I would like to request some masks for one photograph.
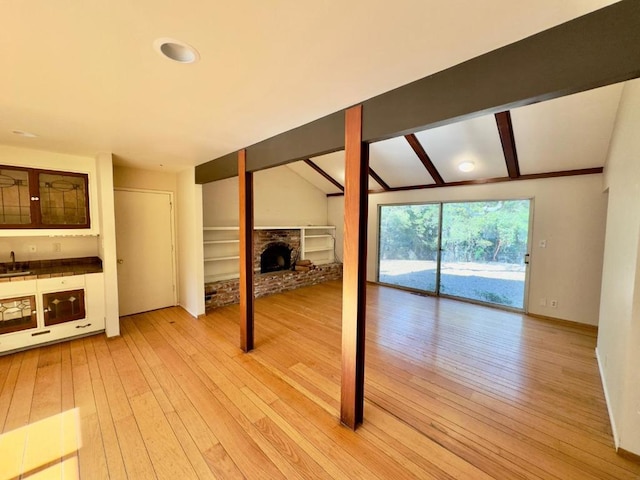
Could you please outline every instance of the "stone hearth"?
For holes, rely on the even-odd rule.
[[[254,290],[256,298],[295,289],[328,281],[342,278],[342,263],[332,263],[318,266],[314,269],[304,272],[288,270],[262,274],[256,274],[254,278]],[[206,311],[217,307],[239,303],[239,279],[232,279],[205,284],[205,301]]]

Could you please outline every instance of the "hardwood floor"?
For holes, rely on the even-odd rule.
[[[39,474],[54,472],[57,478],[100,479],[278,478],[549,479],[640,479],[640,466],[615,454],[594,354],[595,329],[560,324],[446,299],[436,299],[369,284],[367,314],[365,409],[364,423],[355,433],[339,424],[341,284],[333,282],[256,300],[256,350],[246,355],[239,348],[239,307],[223,307],[196,321],[178,307],[122,318],[122,336],[111,340],[101,335],[0,357],[0,425],[6,434],[0,437],[0,478],[11,478],[18,467]],[[75,455],[57,445],[73,433],[68,415],[38,435],[32,431],[39,420],[55,418],[76,408],[82,443]],[[38,464],[35,445],[55,444],[60,459],[43,456]],[[22,444],[28,444],[24,458],[17,452]]]

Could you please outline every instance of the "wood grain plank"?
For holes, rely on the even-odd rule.
[[[345,173],[343,290],[342,307],[342,358],[341,407],[340,416],[342,423],[354,429],[363,422],[365,343],[366,293],[366,271],[367,205],[368,175],[369,169],[368,146],[362,143],[362,104],[347,109],[345,124]]]
[[[122,338],[112,341],[100,335],[2,357],[0,365],[6,367],[0,392],[0,421],[15,428],[0,440],[0,468],[20,468],[5,461],[16,439],[22,449],[28,439],[15,437],[35,424],[30,420],[56,421],[58,414],[78,410],[83,442],[80,452],[38,467],[37,475],[80,473],[80,478],[274,478],[541,479],[632,479],[640,477],[640,465],[615,453],[593,350],[597,337],[594,329],[443,299],[428,298],[381,286],[367,285],[367,370],[364,407],[367,420],[356,432],[339,424],[341,372],[341,283],[330,282],[256,300],[256,317],[261,326],[256,349],[246,356],[238,346],[239,307],[222,307],[197,320],[178,307],[122,318]],[[38,465],[37,440],[29,456],[29,465]]]

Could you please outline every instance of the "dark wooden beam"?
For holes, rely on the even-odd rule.
[[[368,144],[362,143],[362,105],[349,108],[346,112],[345,145],[344,255],[343,266],[342,321],[342,352],[341,401],[341,422],[353,430],[363,422],[364,394],[364,380],[366,297],[366,270],[368,203]]]
[[[436,185],[444,185],[445,183],[437,169],[424,149],[422,145],[418,139],[414,134],[407,134],[405,138],[416,154],[433,179]]]
[[[344,149],[344,111],[339,111],[309,123],[255,144],[247,148],[247,163],[249,171],[256,171],[279,165],[322,155]],[[310,151],[314,154],[304,154]]]
[[[473,180],[469,180],[446,183],[442,185],[432,184],[416,185],[397,187],[391,187],[389,192],[416,190],[437,188],[463,186],[478,185],[507,182],[511,181],[528,180],[574,176],[598,174],[603,173],[603,167],[596,167],[592,168],[580,169],[531,174],[521,175],[517,178],[501,177]],[[385,193],[388,191],[380,190],[371,190],[367,193],[372,194]],[[342,196],[344,193],[331,193],[326,196],[331,197]]]
[[[195,171],[195,178],[196,184],[203,184],[222,179],[238,176],[238,152],[232,152],[215,160],[196,166]]]
[[[240,346],[243,351],[248,352],[254,348],[254,319],[253,242],[254,206],[253,187],[253,173],[247,171],[245,150],[240,150],[238,154],[239,190],[239,248],[240,276],[239,281],[240,303]]]
[[[502,146],[504,156],[506,164],[508,175],[512,180],[520,176],[520,172],[516,146],[510,112],[508,111],[495,113],[495,117]]]
[[[369,168],[369,175],[382,187],[384,191],[388,191],[392,188],[370,167]]]
[[[444,125],[479,116],[498,112],[631,79],[640,76],[640,2],[636,0],[624,0],[534,35],[373,98],[364,102],[363,141],[373,142]]]
[[[344,187],[336,180],[310,159],[305,159],[304,162],[312,168],[318,173],[331,183],[337,188],[342,191],[344,191]]]

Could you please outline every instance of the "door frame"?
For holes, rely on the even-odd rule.
[[[174,192],[165,190],[144,189],[123,187],[114,187],[114,192],[117,191],[132,192],[146,194],[165,194],[169,196],[170,206],[170,223],[171,245],[172,245],[171,252],[172,279],[173,285],[173,306],[176,306],[178,301],[178,290],[179,286],[177,280],[176,236],[175,221],[175,213]],[[117,255],[117,244],[116,246],[116,257]]]
[[[377,205],[376,270],[375,283],[381,285],[417,293],[425,295],[452,299],[514,312],[528,314],[529,310],[529,292],[531,265],[533,258],[531,254],[532,249],[534,218],[534,209],[535,197],[531,196],[520,197],[454,200],[438,200],[407,202],[381,203]],[[485,202],[529,200],[529,216],[527,237],[527,253],[529,261],[525,266],[525,273],[523,299],[523,308],[519,309],[503,305],[451,295],[443,294],[439,291],[442,248],[442,233],[443,205],[450,203],[466,203]],[[380,280],[380,249],[381,227],[381,207],[391,206],[433,205],[439,205],[440,212],[438,238],[438,253],[436,277],[436,291],[434,292],[382,282]]]

